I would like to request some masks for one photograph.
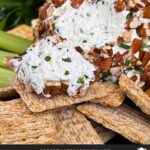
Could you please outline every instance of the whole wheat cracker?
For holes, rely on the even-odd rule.
[[[117,134],[111,130],[106,128],[102,125],[90,119],[89,120],[93,127],[96,131],[103,141],[105,143],[114,138]]]
[[[132,142],[144,144],[150,144],[150,118],[142,113],[135,110],[125,105],[119,106],[121,107],[114,108],[107,106],[103,106],[99,104],[95,104],[90,103],[88,104],[79,105],[77,108],[77,109],[88,117],[99,123],[100,123],[105,126],[105,127],[114,131],[120,134],[126,138],[132,141]]]
[[[51,138],[52,134],[51,133],[53,129],[54,124],[55,122],[56,127],[56,131],[57,131],[54,136],[56,135],[56,139],[55,144],[102,144],[105,142],[99,136],[93,128],[89,121],[80,113],[73,107],[68,107],[70,108],[65,107],[58,110],[49,111],[40,113],[33,113],[29,110],[21,99],[17,99],[15,100],[4,102],[0,102],[0,122],[2,125],[0,128],[1,134],[0,139],[0,143],[5,143],[14,144],[18,143],[23,144],[42,144],[46,143],[48,144],[50,143],[49,139]],[[52,120],[52,115],[53,117],[54,120]],[[42,118],[46,118],[46,120],[44,119]],[[51,121],[50,123],[48,122]],[[49,135],[47,134],[50,133]]]
[[[150,116],[150,97],[139,87],[131,80],[129,79],[128,78],[126,75],[122,74],[119,80],[119,84],[121,88],[132,101],[139,107],[140,107],[143,112]]]
[[[84,115],[79,112],[73,107],[72,106],[70,107],[66,107],[59,109],[57,109],[53,110],[54,115],[55,117],[55,121],[57,129],[57,137],[60,144],[104,144],[105,141],[104,141],[102,137],[98,135],[98,134],[94,129],[90,123],[85,117]]]
[[[69,106],[75,104],[80,103],[94,99],[106,96],[107,94],[106,87],[102,84],[99,82],[92,84],[88,90],[85,96],[81,97],[73,97],[66,95],[59,95],[49,99],[44,97],[45,96],[40,96],[35,93],[24,92],[24,85],[20,83],[17,79],[15,79],[11,82],[13,82],[13,85],[16,90],[20,95],[23,100],[27,105],[32,112],[41,112],[47,110],[61,107],[65,106]]]
[[[3,144],[52,144],[56,143],[56,138],[57,140],[56,133],[56,128],[54,120],[53,114],[49,112],[37,113],[36,114],[31,112],[22,101],[23,100],[14,100],[12,101],[0,102],[0,143]]]
[[[19,95],[13,87],[8,87],[4,88],[0,88],[0,100],[9,100],[17,98],[19,98]]]
[[[125,98],[126,95],[124,93],[120,88],[119,86],[114,84],[108,83],[103,83],[107,89],[108,93],[106,97],[99,98],[99,99],[94,100],[90,101],[94,103],[99,103],[103,105],[107,105],[109,106],[116,107],[120,106],[123,102]]]
[[[24,24],[22,25],[21,25],[13,29],[8,31],[8,33],[10,33],[21,37],[24,38],[31,40],[33,40],[33,29],[29,26]]]

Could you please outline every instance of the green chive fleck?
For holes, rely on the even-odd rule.
[[[119,47],[126,49],[130,49],[131,47],[131,46],[124,44],[120,44]]]
[[[144,69],[143,68],[139,66],[135,66],[135,70],[136,70],[142,73],[144,72]]]
[[[125,62],[125,66],[129,66],[131,62],[129,61],[131,60],[126,60]]]
[[[110,74],[111,73],[107,70],[103,71],[101,79],[102,77],[103,79],[108,77]]]
[[[69,71],[65,71],[65,73],[64,73],[66,76],[69,75]]]
[[[84,84],[84,77],[82,77],[78,79],[77,83],[82,84]]]
[[[67,57],[68,58],[62,58],[63,61],[67,62],[71,62],[71,58]]]
[[[51,57],[50,56],[46,56],[45,58],[45,62],[46,60],[47,62],[51,60]]]
[[[150,45],[146,45],[144,42],[142,45],[142,48],[150,48]]]
[[[38,67],[36,66],[32,66],[32,69],[36,69]]]
[[[133,18],[134,14],[133,12],[129,12],[126,17],[126,19],[130,19]]]
[[[86,75],[83,76],[87,79],[90,78]]]

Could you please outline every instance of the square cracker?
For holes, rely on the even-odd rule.
[[[13,82],[14,87],[16,90],[20,95],[22,99],[26,104],[32,112],[41,112],[47,110],[56,108],[65,106],[69,106],[75,104],[80,103],[91,100],[92,99],[101,98],[99,97],[104,97],[107,95],[107,91],[105,86],[99,82],[92,84],[88,90],[85,96],[81,97],[73,97],[66,95],[59,95],[49,99],[44,97],[45,96],[40,96],[35,93],[28,93],[24,91],[24,85],[20,83],[17,79],[14,79]]]
[[[21,99],[16,99],[18,100],[14,100],[5,102],[0,102],[0,122],[2,125],[0,128],[1,134],[0,139],[0,143],[5,144],[48,144],[53,143],[53,138],[56,139],[55,144],[102,144],[105,142],[99,136],[93,128],[89,121],[79,112],[73,107],[68,108],[66,107],[62,108],[58,110],[54,110],[40,113],[32,113],[26,106]],[[55,128],[57,132],[54,130]]]
[[[7,87],[5,88],[0,88],[0,100],[9,100],[21,97],[19,95],[13,87]]]
[[[56,143],[56,128],[53,114],[49,112],[37,113],[36,114],[31,112],[25,105],[22,101],[23,100],[12,100],[14,101],[0,102],[0,143],[3,144],[52,144]]]
[[[114,131],[120,134],[133,142],[144,144],[150,144],[150,118],[142,113],[135,110],[125,105],[119,106],[121,107],[114,108],[107,106],[103,106],[99,104],[95,104],[89,103],[87,104],[79,105],[77,108],[77,109],[88,117],[99,123],[100,123],[105,126],[105,127]]]
[[[103,137],[99,136],[90,123],[85,117],[84,115],[79,112],[73,107],[72,106],[70,107],[64,107],[60,109],[58,109],[52,110],[54,114],[55,121],[57,129],[57,133],[58,145],[59,143],[62,144],[104,144],[105,140],[104,142]],[[101,125],[100,128],[102,127]]]
[[[103,97],[95,100],[91,100],[91,102],[95,103],[99,103],[103,105],[107,105],[109,106],[116,107],[120,106],[123,102],[126,96],[125,94],[118,85],[113,84],[109,83],[103,83],[107,89],[108,91],[108,93],[106,97]]]
[[[103,141],[105,143],[114,138],[117,134],[111,130],[106,128],[102,125],[90,119],[88,119],[92,125],[93,127],[96,131],[100,137]]]
[[[22,25],[21,25],[13,29],[8,31],[8,33],[15,34],[13,35],[19,36],[23,38],[30,39],[28,40],[33,40],[34,39],[33,36],[33,29],[29,26],[25,24],[24,24]]]
[[[129,79],[128,78],[126,75],[122,74],[119,80],[119,83],[121,88],[132,101],[139,107],[140,107],[143,112],[150,116],[150,97],[139,87],[131,80]]]

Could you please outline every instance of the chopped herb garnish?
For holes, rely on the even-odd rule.
[[[142,45],[142,48],[150,48],[150,45],[146,45],[144,42]]]
[[[65,73],[64,73],[66,76],[69,75],[69,71],[65,71]]]
[[[119,47],[126,49],[130,49],[131,47],[131,46],[124,44],[120,44]]]
[[[59,29],[57,28],[56,27],[56,32],[59,33]]]
[[[84,76],[86,79],[90,77],[86,76],[88,75],[84,75]]]
[[[83,33],[84,33],[83,29],[81,28],[80,27],[80,32]]]
[[[83,40],[82,43],[87,43],[87,41],[85,40]]]
[[[51,57],[50,56],[46,56],[45,59],[45,61],[50,61],[51,59]]]
[[[142,73],[144,72],[144,69],[143,68],[139,66],[135,66],[135,70],[136,70]]]
[[[89,18],[91,16],[88,12],[87,15]]]
[[[78,79],[77,83],[82,84],[84,84],[84,77],[82,77]]]
[[[32,66],[32,69],[36,69],[38,67],[36,66]]]
[[[67,57],[68,58],[62,58],[63,61],[67,62],[71,62],[71,58]]]
[[[131,60],[126,60],[125,62],[125,66],[129,66],[131,62],[129,61]]]
[[[103,79],[108,77],[110,74],[111,73],[107,70],[106,70],[104,71],[103,71],[101,79],[102,78]]]
[[[130,19],[133,18],[134,14],[133,12],[129,12],[126,17],[126,19]]]
[[[54,16],[54,20],[55,20],[60,16]]]
[[[42,21],[38,21],[36,25],[37,26],[43,25]]]
[[[148,40],[150,40],[150,36],[149,35]]]

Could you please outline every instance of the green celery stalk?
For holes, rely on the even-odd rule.
[[[5,56],[18,56],[20,55],[16,54],[4,51],[0,50],[0,67],[5,67],[3,63]]]
[[[11,86],[11,82],[10,81],[15,75],[15,73],[13,71],[3,68],[0,67],[0,88],[2,88],[6,87]]]
[[[10,34],[0,30],[0,48],[4,49],[11,52],[19,54],[23,54],[26,50],[32,43],[31,41],[17,36]]]

